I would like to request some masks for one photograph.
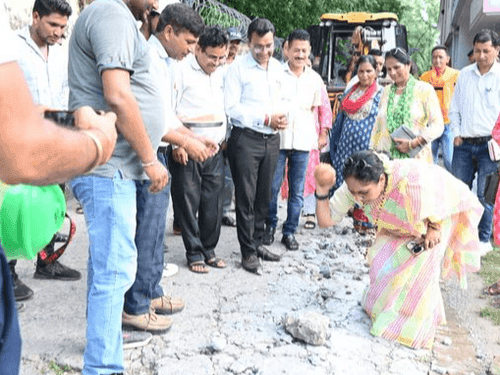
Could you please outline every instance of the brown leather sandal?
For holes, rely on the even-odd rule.
[[[207,267],[203,261],[197,261],[188,264],[189,270],[195,273],[205,274],[209,272],[209,268]]]

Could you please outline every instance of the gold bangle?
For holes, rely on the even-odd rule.
[[[93,133],[89,130],[84,130],[80,133],[86,134],[94,143],[97,149],[97,153],[96,157],[87,171],[87,173],[92,171],[94,168],[98,166],[102,158],[103,152],[103,148],[101,143],[98,137]]]
[[[408,143],[409,150],[412,150],[413,149],[412,144],[412,140],[409,140]]]

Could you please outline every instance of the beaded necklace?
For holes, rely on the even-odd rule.
[[[386,175],[386,179],[383,192],[382,193],[380,197],[380,202],[379,202],[377,211],[376,216],[372,216],[374,220],[374,226],[377,232],[378,232],[378,224],[382,208],[385,203],[387,196],[386,191],[387,193],[388,179],[388,175]],[[373,214],[373,209],[372,212]]]
[[[413,102],[415,85],[416,81],[414,77],[410,75],[405,88],[398,101],[396,107],[394,104],[397,88],[397,87],[394,83],[391,87],[387,107],[387,127],[390,134],[391,134],[398,128],[404,125],[408,125],[410,118],[410,107]],[[391,157],[394,159],[400,159],[409,158],[409,154],[400,152],[395,146],[394,142],[392,141],[390,151]]]

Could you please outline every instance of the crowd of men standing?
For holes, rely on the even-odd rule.
[[[184,300],[165,295],[159,283],[163,272],[163,244],[170,193],[184,244],[188,266],[192,272],[207,273],[210,267],[225,268],[226,263],[214,254],[222,224],[225,180],[229,163],[235,188],[237,229],[242,255],[242,267],[249,272],[260,273],[260,259],[278,261],[280,257],[266,250],[262,242],[271,195],[271,186],[280,150],[279,132],[294,124],[290,95],[304,89],[307,93],[300,105],[303,119],[309,112],[307,126],[314,126],[311,115],[320,95],[321,79],[306,65],[310,50],[309,34],[302,30],[291,40],[301,45],[296,65],[286,76],[282,63],[273,58],[275,29],[268,19],[256,18],[248,28],[249,54],[237,57],[238,31],[204,26],[202,18],[191,8],[182,4],[171,4],[160,10],[155,0],[142,1],[105,0],[95,1],[81,12],[72,31],[68,56],[60,56],[58,46],[72,11],[65,0],[36,0],[33,9],[33,23],[17,34],[26,45],[26,53],[18,59],[35,102],[45,111],[76,109],[87,105],[97,111],[113,111],[117,117],[118,140],[109,161],[101,165],[94,165],[90,173],[74,178],[68,183],[84,212],[89,238],[86,347],[83,374],[123,374],[123,326],[150,332],[165,332],[173,324],[168,315],[184,309]],[[59,264],[46,278],[64,280],[77,280],[80,274]],[[17,299],[29,298],[33,292],[16,277]],[[316,140],[302,141],[301,152],[304,159]],[[297,123],[297,139],[308,132]],[[36,274],[45,264],[39,261]]]
[[[263,246],[273,242],[277,224],[276,205],[287,159],[290,188],[288,214],[281,241],[289,251],[300,247],[294,236],[303,204],[303,189],[310,150],[319,148],[313,109],[320,106],[323,87],[321,77],[307,65],[311,48],[309,33],[296,29],[287,39],[290,60],[284,64],[273,58],[275,31],[273,23],[263,18],[255,18],[248,27],[248,53],[238,57],[237,45],[241,38],[237,31],[205,26],[202,18],[191,7],[175,3],[159,10],[156,0],[99,0],[86,7],[78,17],[69,42],[69,58],[58,55],[57,48],[72,10],[65,0],[35,0],[33,12],[33,23],[18,33],[19,43],[24,43],[25,55],[18,59],[36,104],[58,110],[75,110],[86,105],[97,111],[113,111],[117,117],[118,140],[108,161],[71,180],[69,186],[83,207],[89,238],[87,328],[83,375],[123,374],[123,326],[156,333],[168,330],[173,322],[168,316],[184,309],[183,299],[165,295],[160,285],[164,264],[163,243],[166,230],[166,215],[171,194],[175,219],[182,235],[189,271],[207,274],[209,267],[226,268],[226,262],[215,255],[223,220],[234,225],[224,214],[224,201],[227,195],[228,164],[234,185],[237,234],[241,252],[243,269],[256,274],[261,272],[260,260],[279,261],[280,257]],[[449,59],[445,48],[435,48],[432,53],[434,70],[421,77],[433,85],[438,95],[447,127],[440,139],[445,167],[471,186],[474,170],[479,172],[478,187],[484,186],[484,178],[497,165],[487,160],[487,141],[500,110],[500,78],[497,61],[499,38],[492,32],[474,39],[474,53],[478,63],[459,74],[445,65]],[[77,280],[80,274],[59,264],[48,272],[40,259],[35,273],[45,278]],[[481,240],[487,244],[491,235],[490,207],[485,202],[486,213],[481,224]],[[17,292],[29,298],[30,290],[16,277]]]

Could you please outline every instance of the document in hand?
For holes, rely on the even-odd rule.
[[[410,129],[403,125],[396,129],[391,135],[392,140],[397,139],[404,139],[411,140],[417,137],[416,136]],[[421,151],[424,146],[419,144],[418,146],[412,149],[409,153],[410,157],[414,157]]]

